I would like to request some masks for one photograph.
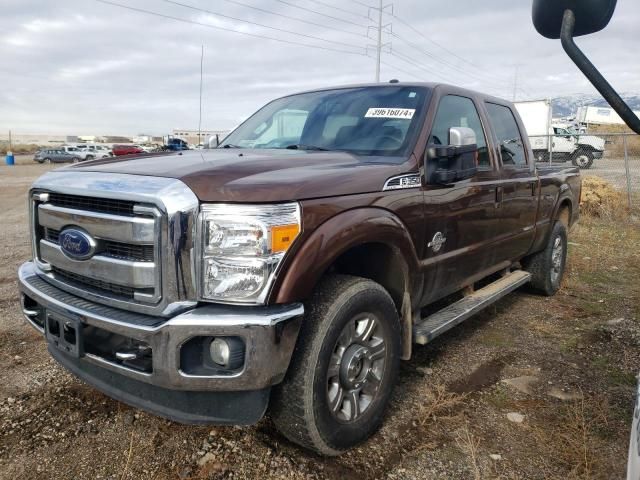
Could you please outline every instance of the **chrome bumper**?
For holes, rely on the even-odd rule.
[[[278,383],[284,378],[295,344],[304,310],[302,304],[280,305],[265,307],[253,307],[210,305],[198,307],[169,319],[139,314],[91,302],[55,287],[38,276],[33,262],[27,262],[19,268],[19,285],[22,296],[22,310],[27,321],[43,335],[43,328],[36,319],[56,314],[80,323],[84,326],[90,326],[148,344],[152,350],[151,373],[138,371],[97,355],[86,353],[73,361],[79,363],[85,362],[121,375],[165,389],[195,391],[244,391],[262,389]],[[228,375],[193,375],[184,373],[180,367],[180,351],[185,342],[197,336],[239,336],[245,343],[245,361],[241,370]]]

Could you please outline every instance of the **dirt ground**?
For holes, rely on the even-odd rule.
[[[64,371],[49,358],[42,337],[25,324],[19,312],[15,269],[30,256],[26,209],[26,190],[35,177],[52,167],[22,162],[13,168],[0,166],[0,477],[4,479],[202,479],[206,478],[421,479],[497,479],[624,478],[636,373],[640,370],[640,224],[587,218],[572,232],[567,276],[561,291],[554,298],[544,298],[521,290],[426,346],[417,348],[411,361],[404,363],[384,427],[369,441],[338,458],[321,458],[300,449],[279,435],[268,418],[249,428],[183,426],[133,409],[102,395]]]

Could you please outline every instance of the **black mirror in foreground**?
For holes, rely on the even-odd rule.
[[[543,36],[553,39],[560,38],[565,52],[628,126],[635,132],[640,134],[640,120],[603,76],[578,47],[573,40],[574,36],[585,35],[599,31],[606,27],[612,16],[616,6],[616,0],[534,0],[532,14],[533,22],[536,29]]]

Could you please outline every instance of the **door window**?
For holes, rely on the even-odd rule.
[[[470,128],[475,132],[478,149],[478,154],[477,163],[479,167],[489,167],[490,163],[485,135],[479,115],[473,102],[470,98],[453,95],[447,95],[441,99],[438,108],[429,140],[429,144],[445,145],[449,144],[449,129],[453,127],[465,127]]]
[[[493,126],[499,143],[502,160],[503,165],[522,166],[526,166],[527,162],[525,153],[524,144],[515,118],[511,109],[502,105],[487,103],[487,108],[488,114]]]

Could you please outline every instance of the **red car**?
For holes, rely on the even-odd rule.
[[[134,145],[113,145],[112,151],[114,156],[118,156],[136,154],[145,153],[142,149]]]

